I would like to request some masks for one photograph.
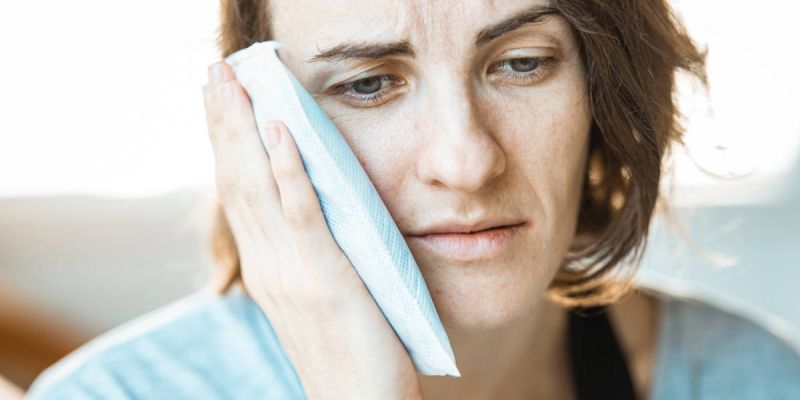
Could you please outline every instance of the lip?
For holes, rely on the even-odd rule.
[[[408,232],[409,235],[414,236],[423,236],[431,234],[467,233],[471,233],[484,230],[491,228],[500,227],[523,224],[525,222],[518,219],[498,218],[479,220],[471,224],[466,224],[451,220],[437,225],[428,227],[419,231],[412,232]]]
[[[409,240],[419,243],[444,258],[459,262],[470,262],[495,258],[508,251],[516,237],[528,226],[525,222],[511,225],[498,226],[469,233],[448,232],[419,235],[408,235]]]

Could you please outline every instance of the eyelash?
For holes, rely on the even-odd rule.
[[[368,95],[354,95],[348,94],[353,86],[360,82],[376,78],[380,78],[382,87],[384,81],[398,81],[390,75],[386,74],[382,75],[376,75],[340,85],[334,88],[334,94],[343,96],[356,105],[368,106],[378,102],[386,95],[386,91],[380,91],[376,94]],[[405,83],[402,83],[398,86],[401,86]]]
[[[383,75],[377,75],[338,85],[334,89],[334,94],[345,97],[350,102],[357,106],[368,106],[378,102],[387,95],[386,90],[381,90],[375,94],[367,95],[356,95],[348,94],[357,83],[371,79],[380,78],[382,88],[385,81],[395,81],[400,82],[398,86],[404,86],[405,82],[394,79],[391,75],[385,74]],[[527,60],[534,60],[537,64],[533,70],[526,72],[514,72],[505,75],[511,75],[511,79],[520,84],[529,84],[542,79],[543,77],[556,62],[555,57],[526,57],[522,58],[515,58],[501,61],[495,64],[502,66],[510,65],[512,61]],[[493,71],[499,68],[492,68]]]

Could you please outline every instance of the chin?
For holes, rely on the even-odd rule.
[[[468,267],[441,265],[431,269],[421,267],[424,276],[441,321],[447,330],[484,330],[500,327],[529,310],[541,299],[547,284],[544,278],[537,279],[530,266],[505,264]]]
[[[501,327],[513,320],[522,313],[524,307],[509,307],[505,304],[493,307],[486,302],[481,304],[479,308],[469,307],[464,304],[449,304],[442,307],[437,306],[437,310],[444,326],[447,331],[464,331],[489,330]]]

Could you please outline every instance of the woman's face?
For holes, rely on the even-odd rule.
[[[368,2],[357,0],[283,0],[273,3],[274,39],[288,46],[279,50],[280,57],[330,116],[356,154],[409,245],[425,279],[443,323],[450,329],[487,328],[502,324],[537,304],[560,266],[575,232],[591,117],[577,41],[566,20],[556,14],[542,17],[535,23],[515,24],[549,5],[545,0],[464,1],[448,0],[377,0]],[[493,256],[468,260],[437,251],[411,235],[447,223],[470,224],[486,220],[525,222],[504,252]],[[315,57],[319,53],[361,45],[371,46],[362,56]]]

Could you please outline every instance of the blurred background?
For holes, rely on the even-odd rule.
[[[215,42],[218,7],[217,0],[140,1],[127,3],[86,0],[63,2],[49,0],[38,2],[0,2],[0,46],[4,54],[0,71],[0,376],[25,389],[40,371],[76,347],[104,331],[198,289],[208,280],[212,265],[207,244],[214,193],[213,153],[207,137],[201,92],[207,65],[218,59]],[[695,39],[709,48],[710,92],[700,92],[692,82],[681,80],[679,97],[688,130],[685,147],[675,149],[669,163],[674,171],[664,182],[672,214],[657,217],[638,280],[641,285],[709,301],[762,324],[800,350],[800,261],[800,73],[800,55],[789,39],[800,37],[800,27],[793,20],[800,6],[785,1],[765,0],[756,7],[745,1],[682,0],[673,2]]]

